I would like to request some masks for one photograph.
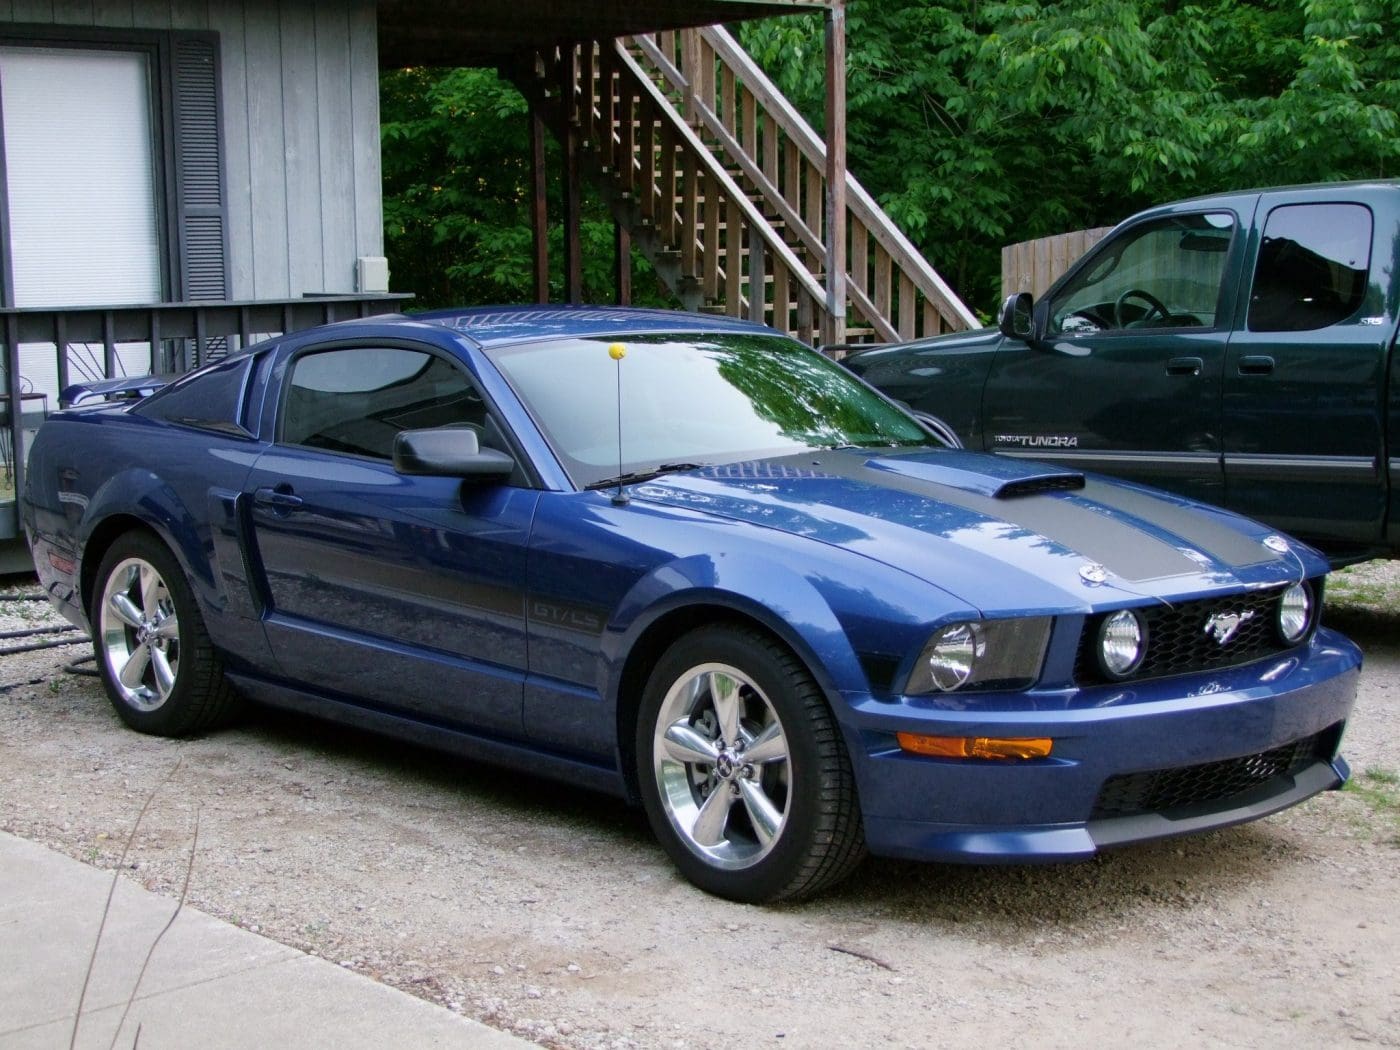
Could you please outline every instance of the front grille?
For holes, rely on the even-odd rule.
[[[1139,680],[1240,665],[1287,649],[1274,627],[1278,601],[1285,588],[1273,588],[1228,596],[1144,607],[1138,610],[1147,626],[1148,652],[1141,666],[1130,678]],[[1110,680],[1100,669],[1097,656],[1098,630],[1105,616],[1099,615],[1087,619],[1076,658],[1075,681],[1081,684],[1101,683]],[[1224,646],[1205,631],[1207,623],[1215,613],[1254,614],[1240,623],[1236,632]]]
[[[1297,774],[1319,759],[1329,758],[1338,743],[1339,727],[1333,727],[1310,737],[1266,751],[1236,758],[1180,768],[1114,776],[1104,783],[1090,819],[1122,817],[1151,813],[1167,814],[1183,808],[1223,802],[1253,789],[1278,776]]]

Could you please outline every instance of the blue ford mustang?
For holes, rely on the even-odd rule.
[[[903,412],[840,368],[769,329],[730,320],[662,312],[545,308],[465,311],[365,320],[287,336],[188,375],[140,399],[67,409],[44,424],[31,451],[23,517],[43,587],[68,618],[92,630],[104,686],[123,721],[145,733],[191,735],[227,721],[247,698],[331,717],[640,800],[664,848],[693,883],[725,897],[758,902],[808,896],[848,874],[865,853],[962,862],[1086,858],[1101,847],[1226,825],[1272,813],[1346,779],[1338,749],[1361,663],[1356,647],[1318,623],[1325,564],[1309,549],[1235,515],[1129,485],[1036,464],[945,449]]]

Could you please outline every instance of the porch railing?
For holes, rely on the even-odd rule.
[[[34,390],[24,390],[26,380],[21,371],[21,347],[32,357],[36,348],[51,347],[58,393],[75,379],[114,378],[123,374],[124,360],[118,348],[133,344],[149,347],[149,373],[180,373],[265,338],[337,321],[397,311],[411,294],[346,294],[267,300],[218,301],[71,307],[0,308],[0,345],[3,349],[3,386],[0,391],[6,458],[14,495],[0,495],[0,538],[17,535],[13,500],[23,491],[25,437],[27,408],[37,400]]]

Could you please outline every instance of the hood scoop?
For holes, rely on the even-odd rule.
[[[950,452],[934,456],[879,457],[868,460],[866,465],[869,469],[886,472],[910,479],[949,487],[997,499],[1012,499],[1055,492],[1080,490],[1086,486],[1085,476],[1081,473],[1034,463],[970,453]]]

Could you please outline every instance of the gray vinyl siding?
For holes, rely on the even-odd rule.
[[[378,72],[375,4],[373,0],[197,2],[137,0],[0,0],[0,21],[125,29],[200,30],[218,33],[220,46],[225,182],[227,198],[227,285],[230,298],[279,298],[309,293],[354,291],[356,258],[383,255],[381,179],[378,126]]]

